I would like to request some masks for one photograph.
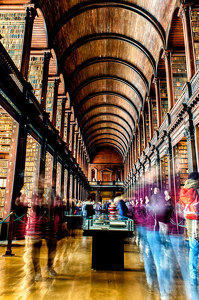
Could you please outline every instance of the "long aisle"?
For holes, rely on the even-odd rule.
[[[144,266],[143,257],[140,253],[135,239],[128,239],[125,244],[125,270],[120,272],[112,271],[96,271],[91,269],[91,257],[92,237],[83,237],[80,233],[74,237],[67,237],[59,242],[55,259],[55,269],[58,274],[56,277],[51,278],[46,270],[47,256],[47,248],[44,240],[43,243],[40,257],[42,276],[44,280],[35,282],[30,259],[30,248],[24,246],[24,242],[15,242],[13,249],[14,257],[1,257],[5,252],[5,246],[1,245],[0,250],[0,299],[4,300],[19,299],[58,300],[56,299],[73,300],[146,300],[152,299],[157,300],[161,299],[158,292],[157,287],[152,290],[150,290],[147,284]],[[182,300],[186,299],[184,289],[184,285],[182,280],[176,273],[172,297],[166,299],[171,299]],[[142,249],[141,243],[139,248]],[[106,254],[111,256],[111,253]]]

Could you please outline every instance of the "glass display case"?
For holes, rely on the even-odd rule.
[[[113,217],[114,216],[108,215],[103,215],[105,214],[101,215],[92,216],[94,217],[91,219],[84,219],[83,229],[84,231],[91,230],[99,230],[118,231],[116,230],[123,231],[133,231],[133,220],[126,217],[122,217],[117,215]]]
[[[133,237],[133,220],[126,217],[115,216],[107,215],[98,215],[93,217],[93,219],[84,219],[83,229],[85,236],[92,236],[92,269],[97,270],[124,270],[124,239]]]

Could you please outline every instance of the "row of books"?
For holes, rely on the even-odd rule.
[[[8,13],[0,13],[0,33],[2,36],[1,42],[11,57],[17,67],[20,69],[23,44],[23,40],[25,27],[25,10],[24,13],[15,12],[17,13],[12,12]]]

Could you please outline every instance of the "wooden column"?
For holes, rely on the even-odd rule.
[[[73,122],[72,121],[70,125],[71,127],[70,131],[71,137],[70,135],[71,145],[71,153],[73,157],[74,155],[74,135],[75,123]]]
[[[143,125],[143,133],[144,145],[144,149],[143,150],[146,148],[147,144],[147,140],[146,125],[146,113],[144,109],[142,113]]]
[[[183,27],[184,38],[185,48],[186,59],[187,69],[187,78],[189,82],[193,76],[196,72],[196,62],[194,46],[193,35],[191,21],[191,2],[187,1],[184,0],[182,4],[181,5],[179,13],[182,19]]]
[[[135,156],[135,163],[136,163],[138,156],[138,149],[137,136],[137,132],[135,132],[134,138],[135,136],[134,140],[135,142],[134,146],[135,144],[134,148]]]
[[[77,156],[76,154],[77,158],[78,159],[76,159],[78,164],[80,165],[80,146],[81,140],[79,139],[79,135],[78,133],[77,147]]]
[[[154,78],[155,89],[156,97],[157,114],[157,124],[158,128],[159,128],[162,122],[161,109],[161,104],[160,89],[160,82],[159,78]]]
[[[64,164],[62,161],[61,170],[61,196],[63,200],[64,197]]]
[[[53,169],[52,184],[52,188],[53,194],[55,197],[57,190],[56,192],[56,187],[57,171],[57,157],[58,155],[56,151],[55,150],[53,157]]]
[[[170,111],[174,104],[174,96],[173,79],[172,69],[171,60],[171,52],[167,50],[165,50],[163,55],[164,55],[165,66],[166,74],[167,87],[168,101],[168,111]]]
[[[133,138],[132,136],[131,149],[131,154],[132,154],[131,158],[132,160],[131,165],[131,169],[133,169],[134,161],[134,143]]]
[[[13,181],[13,188],[11,208],[12,209],[17,195],[20,191],[22,188],[24,184],[24,178],[25,162],[26,154],[27,134],[27,126],[24,124],[18,124],[18,136],[16,154],[16,159],[14,176]]]
[[[78,193],[79,189],[78,184],[79,186],[79,179],[77,175],[76,180],[76,199],[79,200],[79,197]]]
[[[63,140],[64,134],[64,130],[65,116],[65,109],[66,101],[66,97],[63,97],[62,100],[62,104],[61,119],[61,127],[60,132],[60,136]]]
[[[57,110],[57,103],[58,95],[58,91],[60,80],[61,79],[57,78],[54,81],[54,89],[53,104],[52,119],[52,123],[56,128],[56,124]]]
[[[138,147],[139,147],[138,151],[140,152],[138,152],[140,157],[141,154],[142,152],[142,143],[141,138],[142,140],[142,133],[141,135],[142,130],[140,124],[139,125],[138,131],[139,139],[139,143]]]
[[[173,153],[172,148],[171,139],[168,135],[167,140],[167,159],[168,173],[168,177],[169,191],[170,195],[173,195],[174,197],[173,191],[174,193],[174,183],[173,179],[174,181],[173,172]]]
[[[77,163],[77,155],[78,141],[78,131],[75,131],[74,136],[74,148],[73,155],[76,160]]]
[[[75,175],[76,174],[72,173],[72,198],[75,198]]]
[[[66,112],[68,116],[67,119],[67,130],[66,141],[67,147],[69,150],[69,145],[70,131],[70,126],[71,112],[72,111],[68,110]]]
[[[148,105],[149,119],[149,136],[150,140],[152,139],[153,135],[153,125],[152,110],[152,101],[151,97],[147,96],[146,100]]]
[[[188,159],[188,163],[189,173],[196,171],[197,171],[196,154],[195,142],[194,127],[192,121],[193,120],[189,120],[189,124],[185,129],[185,135],[187,139],[187,145]]]
[[[47,94],[48,80],[49,67],[50,59],[52,56],[50,50],[44,52],[44,60],[43,69],[42,82],[41,99],[41,105],[44,110],[46,110],[46,98]]]
[[[197,168],[199,172],[199,126],[195,126],[195,136],[196,150]]]
[[[44,136],[41,144],[40,159],[39,176],[40,180],[39,181],[39,189],[42,194],[44,191],[45,174],[45,170],[46,156],[47,140]]]
[[[70,191],[70,176],[71,172],[70,174],[71,171],[69,167],[68,166],[68,170],[67,185],[66,195],[67,201],[67,211],[69,211],[69,205]]]
[[[22,57],[21,62],[21,66],[20,70],[23,76],[26,80],[28,80],[29,64],[30,58],[31,42],[32,38],[33,26],[34,20],[37,13],[35,8],[33,7],[27,7],[26,12],[24,37],[23,42]]]
[[[161,177],[160,162],[159,152],[156,148],[156,182],[157,180],[156,184],[158,188],[159,187],[160,189],[161,185],[161,180],[160,175]]]

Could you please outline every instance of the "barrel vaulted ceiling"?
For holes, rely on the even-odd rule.
[[[156,75],[156,67],[160,51],[166,44],[166,36],[176,4],[176,0],[142,0],[116,1],[50,0],[38,0],[37,2],[40,6],[44,15],[47,27],[49,44],[55,51],[58,60],[59,72],[63,74],[70,97],[71,103],[74,107],[74,111],[88,151],[90,155],[102,146],[115,148],[124,157],[128,149],[133,132],[140,117],[140,113],[147,95],[152,75]]]

